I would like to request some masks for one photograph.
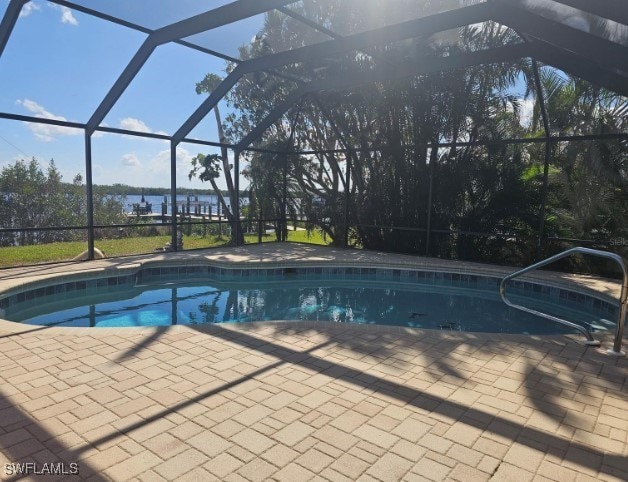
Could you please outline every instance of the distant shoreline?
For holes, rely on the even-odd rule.
[[[143,194],[146,196],[170,196],[170,188],[148,187],[140,187],[116,184],[112,185],[99,185],[95,184],[93,188],[103,191],[108,195],[125,196],[131,196],[135,195],[140,196]],[[186,195],[195,195],[197,196],[216,195],[212,188],[205,189],[177,187],[177,196]],[[228,196],[229,194],[227,190],[222,190],[221,192],[223,196]],[[240,196],[245,196],[247,192],[240,190]]]

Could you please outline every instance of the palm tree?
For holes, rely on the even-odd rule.
[[[581,239],[603,239],[625,236],[628,231],[628,160],[626,155],[628,144],[625,140],[597,140],[593,141],[575,141],[556,144],[554,149],[552,182],[557,193],[556,204],[548,206],[548,217],[555,217],[566,230],[564,235]],[[547,67],[542,70],[541,80],[546,96],[546,104],[551,120],[553,135],[581,135],[625,132],[627,127],[628,99],[622,97],[584,81]],[[539,128],[539,107],[535,106],[531,130]]]

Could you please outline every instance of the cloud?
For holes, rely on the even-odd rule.
[[[136,132],[145,133],[149,133],[163,135],[169,135],[162,131],[154,131],[148,126],[142,120],[130,117],[126,117],[119,122],[119,128]]]
[[[60,9],[62,13],[61,20],[62,23],[69,24],[75,26],[79,24],[78,20],[73,16],[72,10],[67,7],[61,5]]]
[[[95,163],[93,166],[95,178],[101,183],[109,184],[118,183],[169,188],[170,184],[170,149],[164,149],[159,151],[145,152],[147,151],[129,152],[122,155],[117,169],[112,169],[111,165],[107,165]],[[177,177],[179,185],[185,182],[191,167],[192,154],[184,148],[177,147]]]
[[[149,187],[163,187],[166,192],[170,187],[170,149],[154,150],[143,150],[144,144],[135,151],[115,155],[115,167],[110,163],[108,155],[98,156],[101,160],[93,164],[93,175],[99,184],[111,184],[118,183]],[[196,149],[191,151],[179,146],[177,150],[177,186],[188,186],[203,189],[211,189],[210,183],[203,183],[196,178],[188,182],[188,175],[191,168],[191,160],[197,153]],[[223,179],[217,179],[218,185],[222,188],[227,188]]]
[[[19,17],[25,17],[29,16],[32,12],[41,10],[41,6],[33,1],[30,1],[23,6],[20,12]]]
[[[119,127],[122,129],[134,131],[136,132],[151,133],[152,131],[144,122],[140,120],[135,118],[128,117],[120,120]]]
[[[79,24],[78,20],[74,16],[73,12],[69,7],[53,4],[47,4],[52,8],[56,10],[61,12],[61,17],[60,19],[62,23],[74,26],[78,26]],[[22,8],[19,15],[21,17],[28,17],[31,13],[41,11],[41,5],[33,0],[25,4]]]
[[[26,123],[27,127],[32,131],[37,139],[44,142],[52,142],[56,137],[64,135],[69,136],[81,135],[84,130],[73,128],[46,124]],[[16,104],[23,107],[37,118],[57,120],[67,122],[65,117],[56,115],[48,111],[42,106],[34,101],[27,99],[22,100],[17,100]]]
[[[159,176],[163,175],[170,176],[170,148],[159,151],[148,160],[145,164],[141,162],[138,156],[135,152],[122,155],[122,164],[129,167],[140,167],[145,168],[145,173],[153,175],[158,174]],[[186,149],[179,146],[177,149],[177,172],[180,174],[185,174],[186,178],[191,166],[191,161],[194,156]]]
[[[138,157],[135,153],[127,153],[122,156],[122,163],[124,166],[131,167],[141,167],[141,163]]]
[[[67,7],[49,3],[48,5],[52,8],[56,10],[61,12],[61,19],[60,17],[62,23],[74,26],[78,26],[79,24],[78,20],[74,17],[73,12],[70,8]]]
[[[158,152],[149,162],[148,169],[154,172],[161,173],[170,177],[170,149],[166,149]],[[178,146],[176,151],[177,155],[177,168],[178,178],[182,176],[188,177],[187,176],[191,168],[191,161],[194,156],[186,149]]]
[[[184,173],[186,177],[190,170],[191,166],[191,162],[194,155],[184,148],[177,147],[177,171],[180,173]]]

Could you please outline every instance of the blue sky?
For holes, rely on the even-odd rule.
[[[82,122],[87,121],[145,38],[145,34],[40,0],[33,0],[24,7],[0,62],[0,111],[4,112]],[[168,44],[158,48],[105,119],[104,125],[148,132],[172,134],[203,100],[195,91],[195,84],[211,71],[224,77],[225,61],[179,45]],[[96,133],[93,140],[94,182],[100,184],[122,183],[166,188],[170,186],[169,144],[164,141],[139,139],[120,135]],[[83,131],[0,119],[0,168],[19,159],[36,158],[46,164],[52,157],[67,182],[78,173],[85,174]],[[90,6],[121,9],[130,20],[139,21],[145,15],[146,26],[158,27],[166,23],[162,7],[176,5],[178,13],[200,13],[199,8],[209,9],[228,2],[221,0],[199,2],[195,0],[168,2],[141,0],[125,7],[125,3],[91,0],[77,2]],[[223,27],[205,39],[214,50],[235,56],[238,46],[248,42],[261,27],[263,18],[258,16],[236,26]],[[178,186],[207,187],[198,181],[187,181],[190,159],[199,152],[215,152],[212,148],[182,143],[179,150]],[[213,114],[200,124],[189,136],[218,141]],[[0,0],[0,16],[4,14],[9,0]],[[136,12],[138,2],[147,4]],[[227,106],[220,104],[223,115]]]

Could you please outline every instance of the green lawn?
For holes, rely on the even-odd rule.
[[[88,248],[85,242],[60,242],[48,244],[17,247],[0,247],[0,267],[7,267],[70,260]],[[150,253],[170,241],[170,235],[141,237],[131,237],[99,240],[95,242],[96,247],[103,251],[107,257],[115,257],[136,254]],[[205,237],[193,235],[183,237],[185,249],[195,249],[222,246],[228,242],[228,238],[209,235]],[[305,231],[289,231],[288,240],[294,242],[300,242],[323,245],[329,244],[329,240],[324,240],[321,233],[317,231],[309,234]],[[258,239],[257,235],[250,235],[246,234],[244,239],[247,244],[257,243]],[[262,237],[262,242],[274,242],[276,239],[274,234]]]

